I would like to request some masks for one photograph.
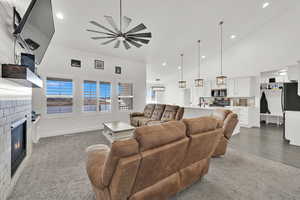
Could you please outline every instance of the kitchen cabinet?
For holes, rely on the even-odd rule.
[[[211,89],[212,91],[211,81],[207,80],[209,81],[204,81],[204,87],[200,88],[199,89],[199,97],[211,97]]]
[[[253,77],[244,77],[242,78],[238,78],[228,79],[227,83],[228,97],[251,97],[255,96],[254,91],[255,88],[254,87],[256,86],[255,81]]]

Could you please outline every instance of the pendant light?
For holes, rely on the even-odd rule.
[[[198,40],[198,77],[199,78],[195,79],[195,87],[203,87],[204,85],[204,79],[201,79],[200,69],[201,63],[201,40]]]
[[[181,75],[180,73],[181,77],[180,75],[179,85],[179,88],[186,88],[187,86],[187,82],[183,80],[183,72],[184,68],[183,64],[184,66],[183,60],[184,54],[179,55],[181,56],[181,67],[180,65],[181,69],[180,68],[181,72],[180,70]]]
[[[226,85],[226,81],[227,77],[223,75],[223,26],[224,22],[222,20],[219,24],[220,30],[220,65],[221,71],[220,76],[216,77],[216,83],[218,86],[222,86]]]

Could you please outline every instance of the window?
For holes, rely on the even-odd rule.
[[[119,110],[132,110],[133,108],[133,84],[131,83],[119,83],[118,86],[118,94]]]
[[[83,86],[83,94],[84,100],[83,111],[84,111],[88,112],[97,111],[97,93],[96,95],[97,89],[97,85],[96,81],[84,81]]]
[[[102,112],[107,112],[111,111],[111,83],[107,82],[100,82],[99,85],[99,111]]]
[[[71,79],[50,78],[47,78],[46,84],[46,88],[47,108],[47,114],[66,113],[71,113],[73,109],[73,83]]]

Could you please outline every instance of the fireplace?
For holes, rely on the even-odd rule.
[[[26,130],[27,132],[27,127],[26,118],[25,118],[16,122],[11,125],[11,177],[13,177],[13,176],[22,162],[26,156],[26,152],[27,136]]]

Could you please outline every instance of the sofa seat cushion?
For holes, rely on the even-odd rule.
[[[131,125],[135,126],[136,127],[140,126],[140,121],[146,120],[150,120],[151,119],[141,116],[137,117],[132,117],[131,120]]]
[[[160,104],[158,104],[156,105],[151,117],[151,120],[160,120],[163,113],[166,105]]]
[[[166,105],[165,109],[161,118],[161,121],[166,121],[175,120],[177,112],[179,108],[179,106]]]
[[[155,104],[150,104],[146,105],[146,106],[144,110],[144,116],[148,118],[151,118],[153,112],[155,108]]]

